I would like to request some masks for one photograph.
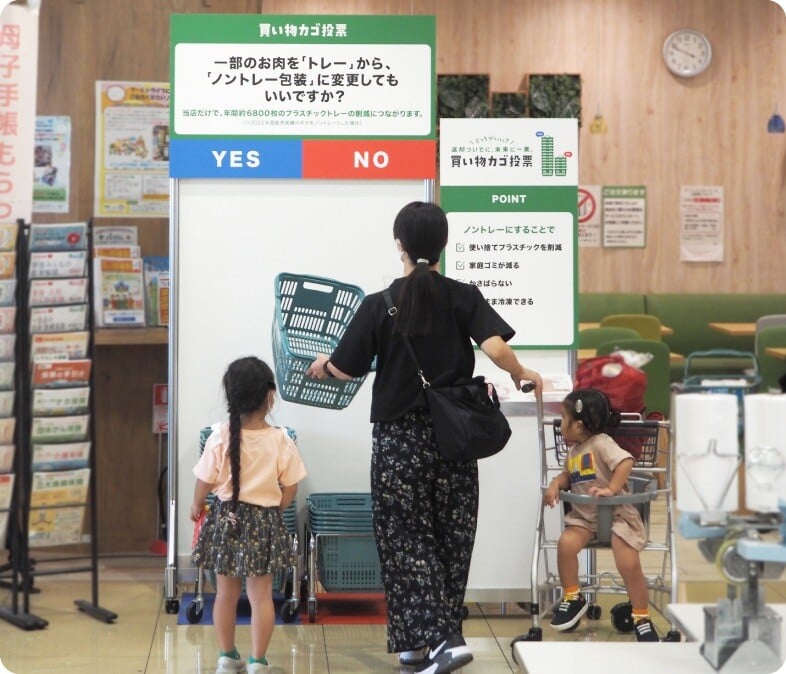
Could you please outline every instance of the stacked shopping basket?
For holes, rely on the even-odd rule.
[[[308,525],[310,531],[309,588],[308,609],[311,622],[316,614],[316,582],[318,578],[326,592],[367,592],[382,590],[380,564],[373,533],[371,506],[371,496],[367,493],[313,493],[307,497]]]
[[[359,287],[320,277],[281,273],[275,279],[275,314],[272,331],[273,352],[279,393],[284,400],[323,408],[342,409],[350,403],[366,377],[346,381],[332,378],[318,380],[307,376],[305,372],[318,354],[331,354],[364,297],[364,293]]]

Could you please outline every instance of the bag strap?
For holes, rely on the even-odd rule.
[[[414,350],[409,337],[402,335],[402,338],[408,352],[416,366],[417,373],[421,380],[423,388],[426,389],[431,387],[430,383],[425,377]],[[395,317],[397,313],[397,308],[394,304],[389,289],[385,288],[382,293],[386,303],[388,315],[395,321]]]

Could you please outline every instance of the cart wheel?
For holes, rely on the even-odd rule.
[[[618,632],[628,633],[633,631],[635,627],[632,617],[632,606],[630,602],[621,602],[612,607],[610,614],[612,624]]]
[[[165,605],[165,609],[167,614],[178,614],[180,605],[179,600],[175,599],[168,599]]]
[[[316,599],[308,599],[308,613],[309,623],[315,623],[317,604]]]
[[[662,640],[664,642],[680,642],[682,637],[681,633],[677,630],[669,630]]]
[[[600,605],[591,604],[588,608],[587,617],[592,620],[597,620],[601,618],[602,613],[602,609]]]
[[[186,611],[186,618],[190,624],[195,624],[200,622],[202,618],[203,614],[203,608],[196,603],[197,602],[192,602],[188,607]]]
[[[291,623],[297,618],[298,603],[298,599],[288,599],[282,604],[280,612],[281,618],[284,623]]]
[[[748,579],[749,563],[737,552],[736,545],[740,537],[738,536],[733,536],[725,539],[719,548],[716,557],[716,565],[720,572],[729,582],[736,583],[743,583]]]
[[[513,662],[517,662],[515,655],[514,645],[519,642],[523,642],[542,641],[542,629],[538,627],[531,627],[527,633],[519,635],[512,640],[510,645]]]

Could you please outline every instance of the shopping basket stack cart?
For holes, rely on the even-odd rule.
[[[307,525],[309,582],[308,613],[310,622],[314,622],[317,610],[317,583],[327,592],[362,592],[381,591],[381,569],[373,532],[370,493],[313,493],[307,497],[308,517]]]
[[[744,428],[744,395],[758,391],[761,380],[758,369],[758,361],[755,354],[751,352],[731,350],[717,350],[697,351],[693,352],[686,357],[684,368],[683,381],[675,386],[676,393],[730,393],[737,396],[739,412],[738,432],[742,433]],[[747,359],[751,360],[751,366],[742,374],[735,373],[707,375],[694,373],[694,369],[702,359]]]
[[[630,493],[612,497],[598,497],[561,492],[560,500],[567,508],[572,503],[592,504],[598,507],[598,537],[588,548],[585,562],[586,570],[580,573],[580,586],[590,603],[587,615],[588,619],[599,619],[603,610],[594,600],[597,593],[626,595],[627,591],[617,570],[597,570],[597,548],[610,547],[613,506],[621,504],[631,504],[638,509],[646,528],[648,540],[642,552],[643,566],[648,553],[648,561],[657,555],[657,562],[645,565],[645,576],[650,594],[650,604],[661,614],[667,617],[666,606],[677,599],[676,564],[674,560],[675,539],[672,511],[671,463],[669,448],[669,422],[643,418],[638,414],[623,414],[621,425],[611,434],[621,446],[635,447],[638,451],[628,485]],[[565,526],[561,519],[559,529],[546,521],[543,497],[552,477],[562,470],[569,450],[560,430],[561,419],[544,420],[542,400],[538,400],[538,433],[541,452],[541,477],[540,504],[537,517],[531,571],[532,602],[531,606],[532,626],[528,633],[516,637],[511,645],[521,641],[541,641],[543,637],[540,621],[560,596],[560,583],[556,568],[556,553],[559,536]],[[612,625],[620,632],[632,632],[634,628],[631,605],[626,601],[616,604],[611,610]],[[662,535],[654,536],[650,528],[651,503],[660,497],[665,504],[665,527]],[[671,628],[664,641],[680,641],[680,634],[670,620]],[[659,475],[664,486],[658,488]],[[547,447],[547,435],[551,441]]]
[[[314,406],[341,410],[350,403],[364,381],[365,377],[345,381],[334,378],[318,380],[304,374],[319,353],[331,354],[364,297],[364,293],[359,287],[320,277],[281,273],[275,279],[275,314],[272,330],[273,354],[279,393],[284,400]]]
[[[287,623],[293,622],[297,616],[299,604],[299,590],[298,559],[299,551],[297,513],[296,500],[282,512],[282,516],[291,541],[295,562],[293,566],[276,574],[273,579],[273,592],[284,592],[285,600],[281,606],[280,613],[282,620]],[[206,571],[200,567],[197,571],[195,584],[194,597],[186,610],[186,618],[192,625],[200,622],[203,616],[204,604],[204,586],[206,574],[212,587],[216,588],[216,579],[213,571]],[[201,428],[199,435],[199,453],[202,454],[207,440],[220,423]],[[193,543],[195,544],[204,516],[195,526]],[[206,499],[208,509],[212,507],[215,497],[211,492]],[[297,439],[293,429],[287,427],[286,431],[293,441]],[[245,579],[242,587],[245,592]]]

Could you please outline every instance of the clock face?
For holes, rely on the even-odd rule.
[[[683,29],[674,32],[667,37],[663,46],[663,58],[666,65],[673,74],[682,77],[690,77],[698,75],[708,67],[712,57],[711,45],[708,39],[700,32],[688,29]]]

